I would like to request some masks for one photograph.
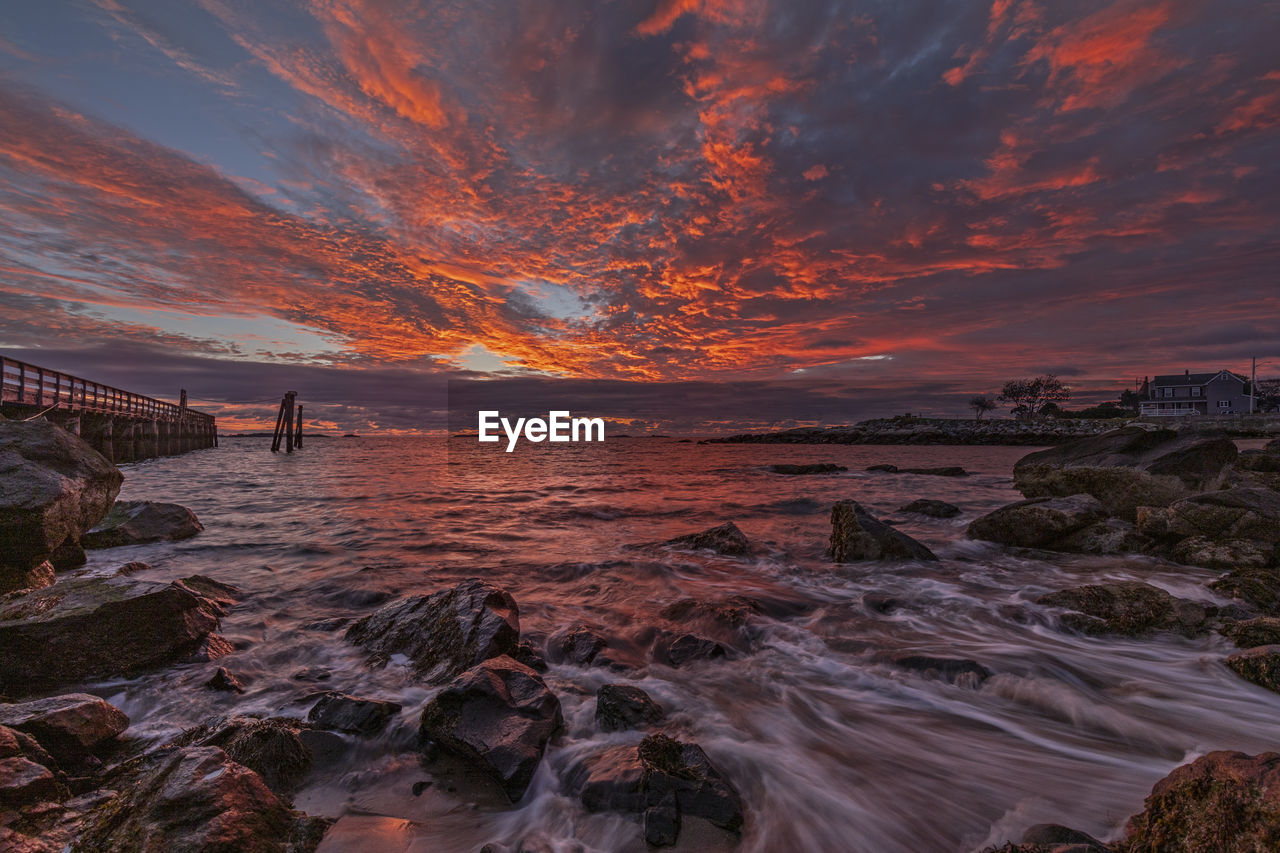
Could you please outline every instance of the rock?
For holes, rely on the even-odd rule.
[[[1026,830],[1021,839],[1021,845],[1037,845],[1048,848],[1056,853],[1067,853],[1061,849],[1068,846],[1071,853],[1110,853],[1109,849],[1101,842],[1086,833],[1060,825],[1047,823],[1034,825]]]
[[[919,672],[927,677],[941,679],[965,687],[976,688],[992,674],[989,669],[975,661],[968,659],[948,658],[919,655],[905,655],[894,658],[894,664],[902,668]]]
[[[1138,506],[1164,507],[1191,494],[1219,488],[1226,484],[1227,468],[1239,454],[1233,442],[1224,437],[1208,437],[1193,433],[1183,434],[1167,429],[1148,430],[1141,427],[1125,427],[1101,435],[1084,438],[1025,456],[1014,467],[1014,483],[1027,498],[1067,496],[1084,493],[1097,498],[1109,513],[1134,522]]]
[[[46,588],[53,585],[55,581],[55,570],[52,564],[47,561],[27,570],[8,569],[0,568],[0,587],[3,587],[3,593],[15,593]]]
[[[67,540],[75,541],[106,514],[120,488],[123,476],[109,461],[78,437],[44,420],[14,421],[0,419],[0,593],[28,587],[24,575],[43,563]]]
[[[1166,507],[1143,507],[1138,510],[1138,527],[1146,535],[1167,541],[1177,541],[1172,552],[1180,561],[1212,568],[1263,568],[1280,564],[1280,492],[1258,487],[1239,487],[1201,494],[1177,501]]]
[[[1277,563],[1277,549],[1275,545],[1247,540],[1227,540],[1217,541],[1201,536],[1191,536],[1176,542],[1169,555],[1176,561],[1182,564],[1217,569],[1263,569]]]
[[[899,508],[897,512],[909,512],[937,518],[951,518],[960,514],[961,510],[957,506],[943,501],[927,499],[917,499]]]
[[[130,724],[129,717],[117,708],[98,697],[89,694],[75,693],[13,704],[0,704],[0,724],[31,736],[61,764],[75,764],[116,739]]]
[[[194,536],[203,531],[203,526],[191,510],[177,504],[146,501],[116,501],[104,519],[80,537],[84,548],[97,549],[164,541],[183,540]]]
[[[216,690],[243,694],[246,688],[241,681],[224,667],[218,667],[213,676],[203,686]]]
[[[48,768],[23,757],[0,758],[0,809],[10,809],[41,802],[62,801],[71,796],[66,788]]]
[[[23,695],[65,683],[127,675],[187,659],[196,654],[218,625],[221,605],[193,592],[179,581],[168,584],[114,577],[65,579],[51,588],[38,590],[0,604],[0,693]]]
[[[1039,604],[1074,611],[1063,616],[1060,621],[1064,627],[1095,635],[1139,636],[1153,631],[1168,630],[1192,637],[1206,632],[1209,613],[1203,604],[1176,598],[1162,589],[1141,582],[1112,582],[1107,584],[1081,586],[1047,594],[1035,600]]]
[[[890,464],[878,464],[867,466],[865,470],[869,472],[881,472],[899,474],[910,474],[940,476],[967,476],[968,472],[960,466],[921,467],[903,468]]]
[[[442,683],[488,659],[517,653],[519,641],[519,612],[515,599],[501,587],[478,579],[469,579],[452,588],[427,596],[417,596],[393,602],[355,623],[346,633],[346,638],[370,654],[373,663],[385,665],[392,655],[403,654],[409,659],[418,673],[431,683]]]
[[[513,804],[522,798],[553,734],[563,726],[560,703],[535,671],[506,656],[484,661],[463,673],[436,695],[423,710],[420,721],[420,734],[471,762],[496,781]]]
[[[857,501],[843,500],[833,506],[831,514],[832,532],[830,540],[830,553],[833,560],[840,563],[868,560],[937,560],[936,555],[921,543],[874,518]]]
[[[881,614],[888,614],[902,606],[902,599],[897,597],[882,593],[865,593],[863,597],[863,605],[870,611]]]
[[[234,716],[211,721],[183,735],[177,742],[179,746],[217,747],[234,761],[254,771],[273,792],[282,796],[296,789],[311,771],[313,760],[310,750],[299,735],[305,724],[293,719]]]
[[[1222,594],[1231,596],[1244,602],[1264,616],[1280,617],[1280,572],[1269,569],[1247,568],[1232,571],[1209,584],[1210,588]]]
[[[308,714],[308,721],[324,728],[369,736],[376,735],[385,729],[388,723],[402,710],[402,706],[395,702],[357,697],[337,692],[329,692],[324,694]]]
[[[1090,495],[1078,494],[1066,497],[1046,497],[1029,499],[1002,507],[971,521],[967,531],[969,538],[985,540],[1018,547],[1046,548],[1074,533],[1107,518],[1107,513],[1100,502]]]
[[[681,828],[681,814],[672,796],[661,804],[649,807],[645,811],[643,817],[644,836],[647,844],[655,847],[670,846],[675,844]]]
[[[665,716],[663,709],[643,690],[637,687],[621,684],[604,684],[598,690],[595,717],[598,726],[605,731],[620,731],[644,727],[662,722]]]
[[[123,766],[107,784],[117,792],[111,800],[90,813],[73,848],[74,853],[94,851],[200,851],[204,853],[299,853],[315,849],[329,822],[291,811],[266,785],[256,772],[232,760],[225,751],[215,747],[168,748]]]
[[[521,640],[515,650],[511,655],[517,661],[539,672],[548,672],[548,666],[540,650],[527,640]]]
[[[679,599],[664,607],[658,614],[664,618],[676,622],[681,622],[693,619],[727,628],[741,628],[755,615],[763,614],[765,610],[759,602],[749,597],[738,595],[731,595],[720,599],[701,600],[687,597]]]
[[[607,640],[585,626],[575,625],[551,638],[549,645],[553,662],[565,662],[580,666],[588,666],[597,660],[597,656],[608,646]],[[601,663],[608,662],[602,659]]]
[[[1263,449],[1241,451],[1234,463],[1236,470],[1264,473],[1275,473],[1280,472],[1280,453]]]
[[[677,741],[663,734],[647,736],[640,744],[612,747],[589,756],[569,769],[566,778],[566,789],[579,798],[589,812],[611,811],[645,815],[647,837],[651,824],[654,838],[671,844],[682,816],[700,817],[723,829],[738,832],[744,822],[741,798],[732,784],[713,766],[703,750],[695,744]]]
[[[1251,648],[1228,657],[1225,662],[1226,665],[1244,679],[1273,692],[1280,693],[1280,645],[1264,645]]]
[[[68,571],[84,565],[87,561],[87,556],[81,544],[68,539],[51,553],[48,562],[56,572]]]
[[[1220,628],[1219,632],[1230,639],[1240,648],[1251,648],[1268,645],[1280,645],[1280,617],[1257,617],[1228,623]]]
[[[726,556],[749,556],[752,552],[752,547],[749,541],[739,528],[732,522],[727,522],[721,525],[696,533],[676,537],[666,541],[665,545],[695,550],[710,550]]]
[[[769,469],[774,473],[788,475],[808,475],[841,472],[849,470],[844,466],[830,463],[812,463],[808,464],[772,464]]]
[[[1140,533],[1133,523],[1117,518],[1108,518],[1086,526],[1067,535],[1053,543],[1052,550],[1074,553],[1107,555],[1146,552],[1150,549],[1152,542]]]
[[[1271,752],[1250,756],[1240,752],[1216,751],[1178,768],[1156,784],[1145,801],[1145,811],[1129,819],[1123,840],[1115,846],[1123,853],[1146,851],[1201,851],[1216,853],[1253,853],[1280,849],[1280,754]]]
[[[692,634],[683,634],[673,641],[668,648],[667,657],[673,667],[680,667],[696,661],[723,658],[727,655],[726,649],[720,644],[712,640]]]

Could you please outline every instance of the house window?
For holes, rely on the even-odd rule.
[[[1231,407],[1231,400],[1218,400],[1217,405],[1218,409],[1223,410],[1229,410]]]
[[[1201,388],[1198,386],[1193,386],[1191,390],[1191,397],[1197,397],[1201,396]]]

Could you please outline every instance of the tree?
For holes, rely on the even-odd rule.
[[[1256,401],[1256,407],[1259,412],[1265,412],[1280,409],[1280,379],[1257,380],[1254,390]]]
[[[1005,384],[998,399],[1003,403],[1009,404],[1014,414],[1020,417],[1033,418],[1049,403],[1061,403],[1070,399],[1070,391],[1053,373],[1029,379],[1011,380]]]
[[[976,416],[975,420],[980,421],[984,414],[995,410],[999,406],[996,401],[985,395],[976,395],[969,400],[969,407],[975,411]]]
[[[1139,392],[1131,389],[1125,389],[1120,392],[1118,399],[1120,407],[1128,410],[1136,414],[1139,412],[1141,402],[1143,398]]]

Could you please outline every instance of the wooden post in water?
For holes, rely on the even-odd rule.
[[[303,443],[303,407],[300,403],[297,407],[297,418],[296,429],[295,446],[300,449]]]
[[[285,444],[287,453],[292,453],[294,449],[294,438],[295,404],[296,392],[291,392],[286,393],[286,414],[285,412],[286,425]]]
[[[278,410],[276,426],[273,432],[273,439],[271,449],[273,453],[279,451],[281,442],[281,432],[284,420],[285,406],[285,398],[282,398],[280,406]]]

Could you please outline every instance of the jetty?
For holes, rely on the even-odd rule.
[[[188,408],[186,391],[182,389],[178,403],[164,401],[10,358],[0,358],[0,416],[19,420],[42,416],[81,437],[113,463],[127,462],[218,446],[215,416]]]

